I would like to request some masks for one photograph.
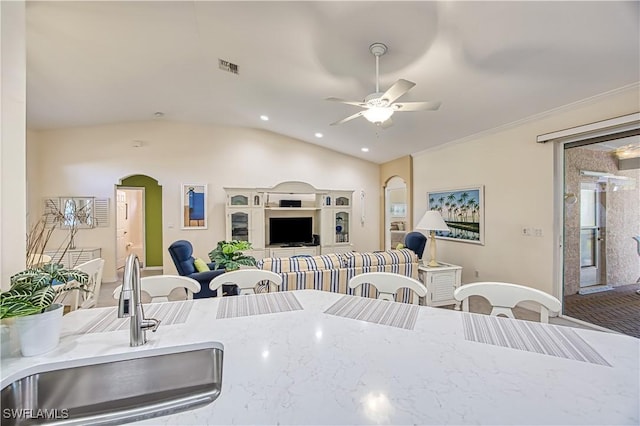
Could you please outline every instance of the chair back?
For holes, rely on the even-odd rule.
[[[170,275],[159,275],[140,278],[141,290],[148,294],[151,298],[151,303],[169,302],[168,296],[175,288],[184,288],[187,293],[187,299],[193,299],[193,293],[199,292],[201,288],[200,284],[195,280],[189,277]],[[113,294],[114,299],[119,299],[122,285],[115,288]]]
[[[78,301],[76,306],[83,309],[90,308],[96,306],[99,297],[101,286],[105,260],[101,258],[97,258],[79,265],[74,268],[79,270],[88,274],[87,292],[82,291],[78,291]]]
[[[560,312],[561,308],[561,302],[556,298],[546,293],[536,289],[516,284],[496,282],[480,282],[461,286],[454,291],[455,300],[462,301],[463,311],[469,311],[469,296],[481,296],[488,300],[492,307],[491,315],[497,316],[502,315],[515,319],[512,310],[518,303],[525,301],[532,301],[540,304],[540,322],[545,323],[549,323],[549,311],[554,312]]]
[[[420,282],[410,277],[398,274],[386,272],[370,272],[357,275],[350,279],[348,284],[349,288],[354,289],[354,293],[357,297],[361,295],[361,285],[368,283],[374,286],[378,291],[378,299],[382,300],[395,301],[396,293],[403,288],[407,288],[411,290],[420,297],[425,297],[427,293],[426,287]],[[418,304],[420,300],[414,296],[414,304]]]
[[[423,234],[419,232],[414,231],[408,233],[405,237],[405,241],[404,245],[415,253],[416,253],[417,257],[421,259],[425,248],[426,247],[427,237]]]
[[[246,294],[255,293],[256,286],[263,281],[268,281],[270,286],[269,291],[271,291],[271,285],[275,285],[277,291],[282,284],[282,276],[274,272],[258,269],[241,269],[239,270],[227,272],[212,279],[209,285],[210,290],[215,291],[221,288],[223,284],[232,285],[237,285],[239,290],[239,295]],[[222,297],[222,291],[217,291],[217,297]]]
[[[184,240],[177,240],[169,246],[168,250],[177,270],[178,274],[183,276],[187,276],[196,272],[197,272],[194,265],[193,250],[192,244],[188,241]]]

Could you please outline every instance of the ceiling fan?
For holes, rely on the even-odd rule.
[[[399,98],[409,91],[416,84],[408,80],[400,79],[393,84],[386,92],[381,93],[379,89],[379,58],[386,53],[387,49],[386,45],[382,43],[375,43],[369,46],[370,52],[375,56],[376,62],[376,91],[365,98],[363,102],[353,101],[348,101],[333,97],[325,99],[327,100],[358,106],[365,109],[364,110],[331,124],[336,125],[341,124],[356,118],[362,116],[369,121],[383,128],[389,128],[393,123],[391,117],[395,112],[431,110],[437,110],[440,106],[442,102],[394,102]]]

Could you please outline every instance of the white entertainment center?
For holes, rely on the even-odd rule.
[[[226,239],[249,241],[254,249],[247,253],[258,259],[269,257],[288,257],[296,255],[314,255],[352,251],[351,231],[353,191],[343,190],[328,190],[318,189],[307,183],[295,181],[287,181],[270,188],[224,188],[226,195]]]

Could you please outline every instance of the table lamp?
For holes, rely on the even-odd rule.
[[[429,231],[429,251],[430,259],[427,266],[434,267],[438,266],[436,259],[436,248],[435,231],[450,231],[439,212],[434,210],[431,210],[426,212],[417,225],[416,224],[416,229]]]

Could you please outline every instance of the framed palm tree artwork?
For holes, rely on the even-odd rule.
[[[476,186],[446,190],[436,190],[427,192],[427,204],[429,210],[435,210],[440,212],[450,232],[436,231],[436,238],[479,244],[484,244],[484,185]]]
[[[182,184],[182,229],[207,229],[207,212],[206,208],[207,204],[207,184]]]

